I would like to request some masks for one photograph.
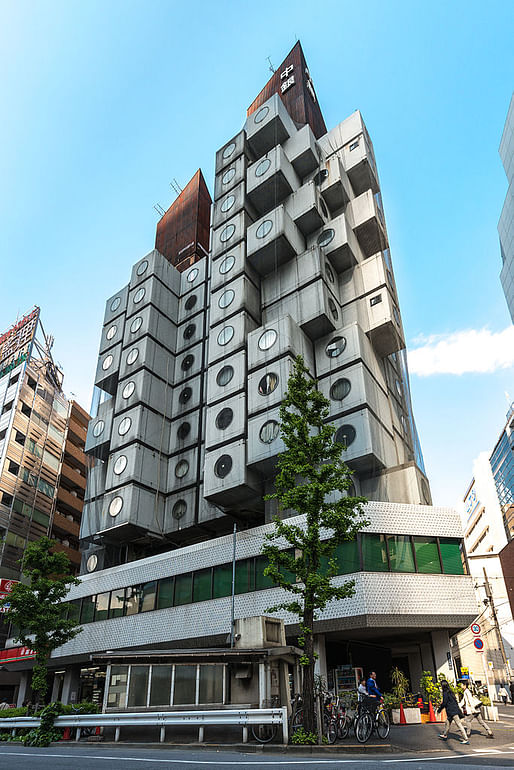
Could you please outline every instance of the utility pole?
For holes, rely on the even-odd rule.
[[[232,583],[231,606],[231,619],[230,642],[230,648],[232,649],[234,646],[235,637],[234,639],[235,607],[235,581],[236,559],[236,536],[237,526],[234,522],[233,535],[233,546],[232,569]]]
[[[506,655],[500,628],[490,584],[485,567],[483,567],[484,579],[484,585],[488,604],[491,610],[491,611],[499,648],[503,659],[506,680],[510,681],[510,666]]]

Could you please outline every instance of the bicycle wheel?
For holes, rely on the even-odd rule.
[[[373,729],[373,717],[369,712],[365,711],[359,717],[356,723],[355,728],[355,734],[358,742],[365,743],[370,737],[372,733]]]
[[[329,744],[334,744],[337,738],[337,726],[335,720],[328,717],[324,718],[323,732],[328,741]]]
[[[337,737],[340,739],[344,739],[348,736],[350,729],[350,721],[349,717],[345,714],[344,716],[340,717],[337,727]]]
[[[255,740],[260,743],[267,743],[271,741],[275,738],[277,731],[277,726],[273,724],[267,724],[263,725],[256,725],[252,726],[252,734]]]
[[[303,708],[299,708],[293,713],[291,721],[291,729],[290,731],[293,735],[297,730],[303,726]]]
[[[378,713],[376,719],[375,725],[378,736],[382,739],[386,739],[389,734],[390,730],[390,723],[388,713],[382,709]]]

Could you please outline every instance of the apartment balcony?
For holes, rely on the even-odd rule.
[[[84,446],[87,433],[87,425],[85,426],[73,418],[73,415],[72,415],[68,425],[68,437],[72,442],[74,444],[80,446]]]
[[[270,151],[267,155],[251,165],[247,171],[247,178],[246,193],[247,197],[260,216],[284,201],[292,192],[300,187],[300,181],[282,147],[279,145]]]
[[[77,470],[68,465],[65,457],[65,461],[62,463],[61,472],[61,482],[65,487],[69,491],[75,490],[84,492],[86,485],[86,480],[85,476],[80,474]]]
[[[349,221],[366,258],[388,247],[384,215],[379,198],[369,190],[351,201],[348,205],[346,213]]]
[[[10,514],[10,508],[2,503],[0,503],[0,527],[7,527],[9,522]]]
[[[363,133],[361,135],[350,142],[344,149],[344,161],[345,169],[356,195],[359,195],[370,189],[373,193],[379,192],[378,177],[375,162],[372,151]]]
[[[247,231],[247,258],[260,275],[265,275],[299,254],[305,250],[305,242],[302,235],[285,210],[285,206],[281,205],[250,226]]]
[[[63,511],[75,514],[81,514],[84,503],[82,499],[72,494],[61,486],[57,489],[57,499],[59,506]]]
[[[81,555],[79,550],[65,545],[61,543],[55,543],[53,550],[57,552],[62,552],[66,554],[70,560],[72,564],[78,567],[81,561]]]
[[[80,525],[75,520],[71,520],[61,513],[57,511],[54,514],[52,525],[52,530],[56,530],[61,535],[71,534],[74,538],[79,538]]]
[[[85,473],[86,467],[86,456],[83,450],[77,446],[74,445],[71,441],[67,441],[65,446],[64,461],[71,467],[76,468]]]

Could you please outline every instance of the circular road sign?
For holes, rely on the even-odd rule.
[[[479,638],[475,638],[473,643],[474,643],[475,648],[480,651],[483,650],[484,646],[484,645],[483,641]]]
[[[473,634],[477,635],[480,634],[481,628],[479,624],[477,623],[473,623],[471,626],[471,630]]]

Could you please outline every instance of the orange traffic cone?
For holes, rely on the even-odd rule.
[[[400,724],[407,724],[407,722],[405,716],[403,705],[404,704],[400,703]]]
[[[436,716],[434,711],[433,706],[431,701],[429,701],[429,720],[431,723],[437,721]]]

